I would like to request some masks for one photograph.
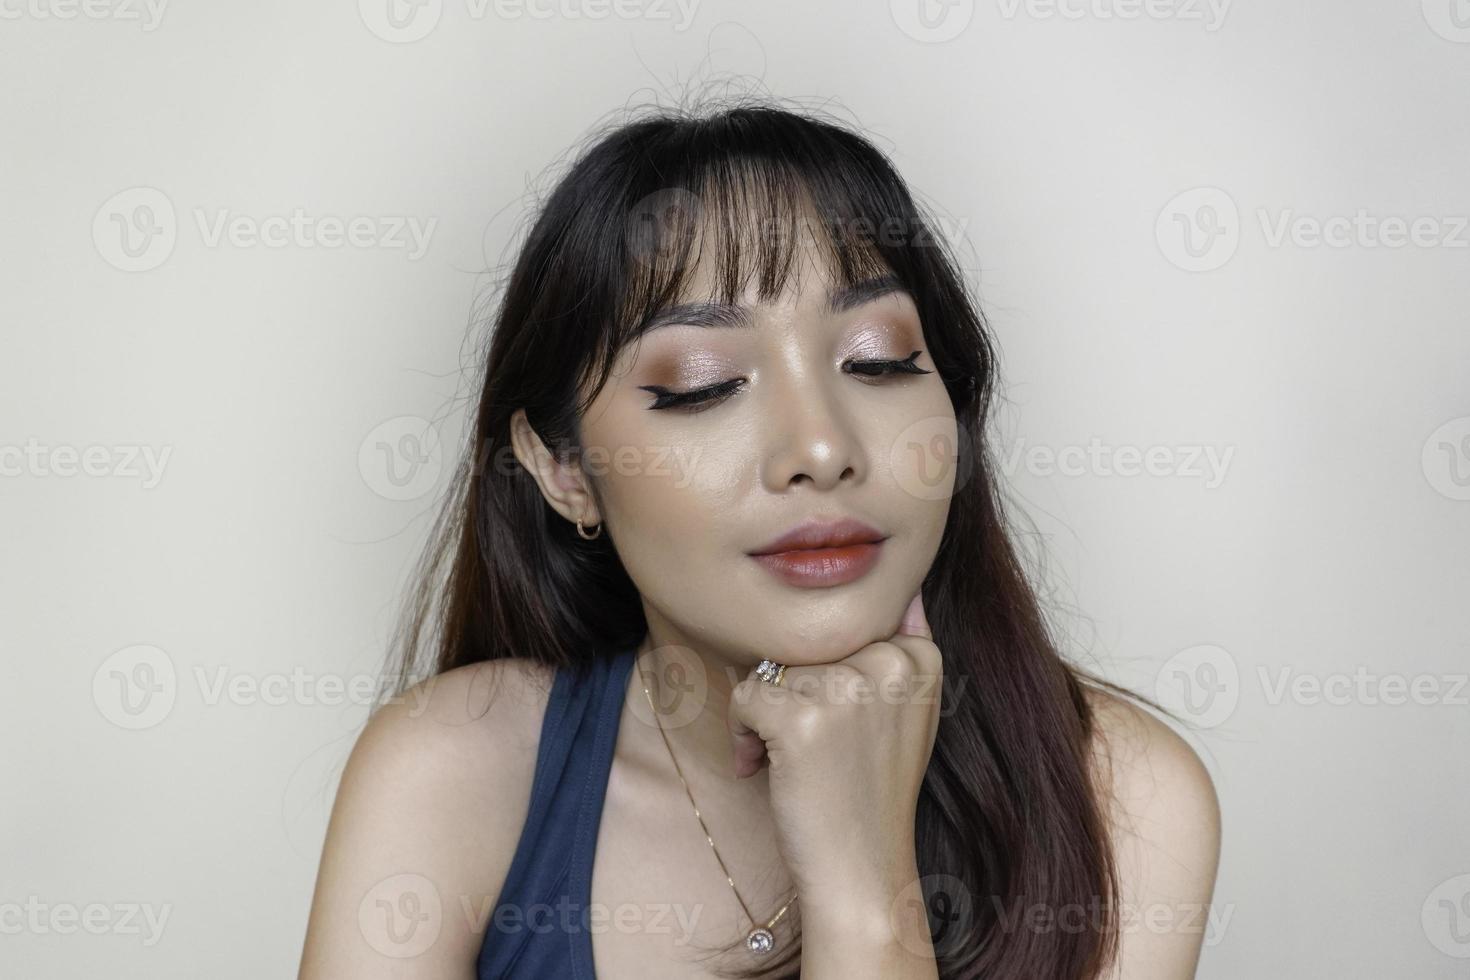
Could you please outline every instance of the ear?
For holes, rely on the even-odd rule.
[[[524,409],[517,409],[513,414],[510,423],[512,449],[520,463],[535,479],[544,497],[555,510],[570,522],[580,520],[587,526],[595,525],[602,520],[584,473],[580,466],[565,462],[555,457],[529,423]]]

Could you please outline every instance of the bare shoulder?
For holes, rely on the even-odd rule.
[[[1123,804],[1126,813],[1160,816],[1160,805],[1172,810],[1184,809],[1175,816],[1190,816],[1218,825],[1219,805],[1212,779],[1200,756],[1176,730],[1142,706],[1111,692],[1088,687],[1088,695],[1095,719],[1094,755],[1116,796],[1114,803]]]
[[[374,712],[353,746],[339,784],[323,848],[301,964],[300,980],[461,975],[472,969],[486,923],[503,884],[528,810],[542,721],[554,676],[553,669],[522,658],[507,658],[464,666],[422,681]],[[438,910],[431,927],[435,935],[386,920],[396,909]],[[408,948],[416,942],[429,944],[423,951]]]
[[[432,771],[463,774],[457,763],[500,769],[508,763],[533,761],[539,741],[539,728],[554,678],[554,670],[524,658],[504,658],[459,667],[421,681],[379,708],[370,718],[353,749],[348,770],[359,755],[370,755],[385,763],[405,763],[417,770],[426,765]],[[499,751],[486,753],[487,740]],[[533,757],[524,759],[526,749]]]
[[[1099,789],[1106,794],[1105,807],[1119,875],[1125,919],[1118,976],[1143,980],[1181,980],[1192,977],[1212,918],[1210,907],[1219,861],[1222,814],[1214,783],[1202,759],[1177,731],[1147,709],[1116,694],[1089,686],[1088,695],[1095,721],[1093,752]]]

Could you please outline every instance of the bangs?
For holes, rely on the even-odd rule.
[[[813,183],[789,166],[769,166],[763,161],[734,161],[699,174],[694,192],[678,187],[656,191],[636,203],[628,213],[623,294],[618,298],[616,338],[622,345],[636,339],[653,316],[689,295],[697,275],[702,271],[711,294],[697,298],[732,304],[753,284],[758,302],[774,301],[793,281],[799,290],[803,268],[810,266],[822,271],[832,287],[849,287],[866,279],[895,273],[871,235],[864,237],[860,229],[883,226],[886,219],[868,214],[871,208],[846,196],[834,198],[829,187]]]
[[[793,283],[801,289],[804,269],[816,269],[830,290],[859,289],[877,279],[893,283],[917,297],[914,269],[922,267],[908,251],[933,239],[900,180],[883,157],[859,139],[835,127],[787,132],[781,120],[757,118],[727,119],[724,125],[749,130],[730,134],[698,124],[662,131],[649,140],[630,139],[620,162],[628,178],[611,204],[615,224],[621,221],[614,281],[607,297],[611,319],[599,325],[604,344],[584,388],[584,409],[604,384],[618,355],[630,344],[636,344],[659,313],[691,299],[734,305],[753,284],[757,302],[771,302]]]

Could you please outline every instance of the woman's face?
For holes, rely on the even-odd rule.
[[[689,310],[671,316],[621,352],[611,377],[582,420],[583,471],[597,492],[586,504],[589,524],[599,518],[641,595],[657,642],[684,644],[751,664],[765,657],[793,665],[834,661],[894,632],[904,609],[933,563],[944,529],[954,482],[955,414],[927,347],[915,305],[907,292],[893,285],[830,300],[829,279],[815,267],[810,249],[778,302],[753,306],[752,289],[719,316]],[[782,562],[751,556],[790,530],[810,520],[856,519],[880,533],[882,543]],[[734,388],[698,405],[662,407],[661,393],[687,393],[729,382]],[[675,306],[709,303],[715,294],[704,268]],[[867,374],[862,362],[905,362],[926,373]]]

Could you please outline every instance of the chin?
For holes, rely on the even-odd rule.
[[[842,627],[829,630],[813,630],[807,625],[783,632],[783,639],[770,645],[760,656],[791,666],[818,665],[841,660],[882,637],[877,629],[867,629],[849,620]]]

